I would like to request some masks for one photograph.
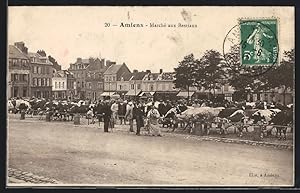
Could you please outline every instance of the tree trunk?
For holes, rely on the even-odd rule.
[[[283,94],[283,104],[285,107],[286,103],[286,87],[284,87]]]
[[[215,98],[215,90],[216,84],[214,82],[214,86],[213,90],[214,88],[213,92],[214,100]]]

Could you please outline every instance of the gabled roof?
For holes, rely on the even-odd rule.
[[[107,68],[104,63],[104,60],[101,60],[97,58],[98,59],[93,60],[95,61],[91,63],[86,69],[89,71],[96,71],[105,72]],[[100,67],[103,66],[103,68]]]
[[[152,80],[157,80],[157,79],[160,74],[161,73],[149,73],[145,75],[143,79],[144,80],[148,80],[148,77],[152,76]]]
[[[163,73],[159,75],[158,80],[174,80],[175,78],[175,72],[163,72]]]
[[[30,58],[34,58],[38,59],[34,62],[41,64],[44,64],[53,65],[53,63],[49,61],[48,57],[46,56],[47,57],[41,56],[41,55],[37,53],[29,52],[28,55]],[[40,59],[44,59],[47,61],[45,62],[44,62]]]
[[[89,59],[82,59],[82,63],[89,64]]]
[[[131,80],[143,80],[144,76],[148,73],[146,72],[135,72],[137,73],[133,73],[132,76]]]
[[[29,57],[16,47],[12,45],[9,45],[9,58],[22,59],[29,59]]]
[[[103,73],[106,74],[115,74],[119,71],[122,66],[122,64],[120,65],[112,65]]]
[[[52,75],[55,77],[67,77],[69,74],[69,76],[73,76],[73,73],[68,71],[69,70],[61,70],[56,72]]]
[[[29,57],[35,57],[40,58],[41,56],[37,53],[30,52],[28,53]]]
[[[123,81],[129,81],[131,79],[132,75],[131,73],[126,73],[124,72],[120,77],[120,79],[123,78]]]

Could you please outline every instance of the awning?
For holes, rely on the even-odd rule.
[[[175,96],[181,97],[185,97],[192,96],[196,93],[194,92],[181,91]]]
[[[115,92],[104,92],[99,96],[105,96],[103,97],[110,96],[110,97],[115,94]]]
[[[124,95],[127,96],[138,96],[141,92],[141,90],[130,90]]]
[[[153,97],[153,96],[155,92],[142,92],[138,95],[141,97]]]

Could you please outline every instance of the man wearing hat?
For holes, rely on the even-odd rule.
[[[102,113],[103,111],[104,126],[104,132],[108,132],[109,124],[111,117],[111,113],[112,115],[111,109],[109,103],[109,102],[107,99],[104,103]]]

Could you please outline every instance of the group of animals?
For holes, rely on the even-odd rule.
[[[182,108],[177,106],[170,109],[165,115],[161,117],[160,122],[164,128],[166,126],[174,131],[179,128],[188,129],[191,131],[195,128],[197,123],[200,123],[203,127],[204,133],[208,134],[214,129],[221,134],[226,134],[229,132],[229,128],[233,127],[235,132],[241,137],[244,132],[248,132],[250,127],[261,127],[261,138],[270,135],[275,131],[277,136],[280,138],[286,139],[287,128],[292,127],[293,121],[293,111],[292,107],[287,107],[283,109],[274,108],[270,109],[255,109],[255,107],[249,109],[229,108],[219,107],[215,108],[211,107],[188,107]],[[17,113],[22,111],[31,116],[38,115],[39,119],[44,119],[45,115],[49,114],[53,120],[73,120],[75,114],[79,114],[83,116],[87,113],[90,108],[95,106],[95,104],[89,104],[82,100],[78,102],[62,101],[51,101],[43,99],[33,99],[29,100],[19,99],[14,100],[8,100],[8,110],[12,113]]]
[[[275,108],[271,109],[248,109],[228,108],[220,107],[216,108],[208,107],[195,107],[197,108],[190,107],[186,110],[182,112],[178,108],[174,107],[168,111],[161,121],[162,125],[173,129],[171,130],[173,131],[178,128],[190,129],[190,133],[191,131],[196,128],[197,123],[202,125],[203,133],[209,134],[213,130],[215,130],[221,134],[226,134],[229,132],[229,128],[233,128],[233,131],[237,133],[241,138],[245,132],[249,132],[249,130],[259,127],[261,132],[260,135],[261,138],[272,135],[273,132],[280,139],[286,139],[287,133],[287,129],[289,126],[292,130],[293,120],[293,112],[292,108],[279,109]]]

